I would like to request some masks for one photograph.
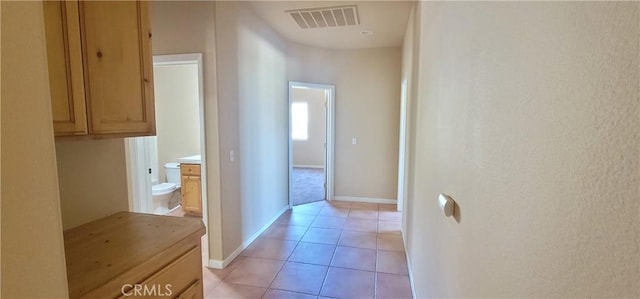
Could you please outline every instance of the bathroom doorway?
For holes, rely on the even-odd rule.
[[[328,85],[298,82],[290,81],[289,86],[289,201],[290,206],[325,200],[332,200],[333,188],[333,119],[335,90],[334,86]]]
[[[156,118],[156,136],[125,138],[129,194],[129,208],[131,212],[147,213],[183,217],[201,217],[207,227],[207,203],[204,110],[202,53],[193,54],[159,55],[153,56],[155,106]],[[194,213],[191,201],[186,208],[183,203],[184,192],[197,195],[200,213]],[[188,176],[181,174],[181,165],[190,169],[198,168],[197,175],[191,172]],[[207,242],[203,242],[203,256],[208,260]],[[206,234],[202,239],[207,240]]]

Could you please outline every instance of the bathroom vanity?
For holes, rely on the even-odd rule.
[[[200,219],[121,212],[65,231],[64,237],[69,294],[69,298],[125,298],[130,296],[137,297],[189,298],[203,298],[201,239],[206,230]]]
[[[202,187],[201,164],[201,155],[195,155],[193,156],[179,158],[178,161],[180,164],[181,188],[181,203],[182,209],[185,213],[185,215],[191,216],[202,217]]]
[[[181,200],[182,209],[186,215],[200,217],[202,216],[202,193],[201,164],[190,164],[180,163],[181,183],[181,192],[182,202]]]

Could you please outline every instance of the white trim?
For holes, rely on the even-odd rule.
[[[308,168],[323,169],[324,167],[324,165],[295,165],[294,163],[293,167],[296,168]]]
[[[401,82],[401,101],[399,141],[398,172],[397,211],[402,211],[404,206],[404,201],[407,196],[407,185],[408,169],[407,165],[408,151],[407,147],[408,143],[407,135],[408,127],[408,84],[406,76]]]
[[[366,197],[362,197],[340,196],[336,196],[335,195],[334,200],[340,201],[357,202],[379,203],[388,204],[395,204],[398,202],[394,199],[374,198]]]
[[[412,293],[412,298],[417,298],[415,287],[415,283],[413,275],[410,261],[407,248],[406,238],[404,230],[401,229],[402,239],[403,239],[403,243],[405,250],[405,255],[407,262],[407,267],[409,280]]]
[[[152,194],[151,190],[152,186],[151,177],[147,171],[151,163],[150,158],[149,147],[146,141],[149,136],[134,138],[125,138],[125,155],[127,175],[127,183],[129,207],[129,211],[140,213],[152,213]]]
[[[245,248],[241,245],[232,252],[227,258],[223,260],[219,260],[209,259],[207,267],[211,268],[218,269],[223,269],[231,263],[244,249]]]
[[[233,261],[242,251],[248,247],[263,233],[281,216],[288,210],[289,210],[289,206],[285,206],[281,211],[277,213],[277,214],[255,233],[245,241],[228,256],[228,257],[223,260],[208,259],[208,267],[218,269],[223,269]]]
[[[326,191],[325,200],[333,200],[334,196],[334,147],[335,125],[335,85],[330,85],[293,81],[289,81],[288,98],[288,108],[289,112],[288,123],[288,152],[289,156],[288,169],[289,174],[288,183],[288,191],[289,207],[292,207],[291,193],[293,160],[293,141],[291,137],[292,130],[291,119],[292,89],[296,87],[302,88],[321,89],[325,91],[326,103],[326,138],[325,157],[324,162]]]
[[[159,55],[153,55],[153,66],[172,65],[197,64],[202,64],[202,53],[187,53],[183,54],[179,54]]]

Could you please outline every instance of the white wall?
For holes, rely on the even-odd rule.
[[[169,162],[176,162],[178,158],[200,154],[200,119],[198,75],[198,67],[195,63],[190,65],[176,65],[154,66],[154,89],[156,109],[158,156],[158,170],[160,182],[166,182],[166,174],[164,165]]]
[[[181,1],[177,2],[151,1],[149,5],[153,34],[153,54],[203,53],[203,82],[205,114],[206,172],[208,220],[209,255],[211,259],[222,259],[222,230],[220,170],[220,159],[218,132],[218,115],[215,40],[215,6],[213,2],[205,1]]]
[[[324,167],[324,161],[325,157],[324,144],[326,137],[325,93],[323,89],[310,89],[292,88],[292,103],[306,103],[308,108],[308,140],[293,140],[293,162],[294,166],[307,166]]]
[[[408,210],[407,248],[418,298],[437,297],[640,297],[640,263],[640,189],[640,157],[637,152],[640,147],[640,4],[636,2],[525,3],[487,2],[419,2],[417,13],[419,48],[414,65],[419,67],[418,94],[413,94],[417,119],[412,136],[415,140],[412,181]],[[445,218],[436,206],[438,193],[448,193],[458,202],[456,218]]]
[[[221,160],[221,173],[224,252],[225,257],[230,254],[287,206],[287,177],[288,111],[285,49],[283,40],[248,8],[245,3],[216,2],[216,33],[218,72],[218,87]],[[229,161],[229,150],[235,151],[236,161]]]
[[[1,41],[2,45],[1,90],[1,124],[2,188],[0,193],[2,198],[1,215],[1,247],[2,256],[0,297],[7,299],[18,298],[68,298],[64,249],[57,178],[53,131],[47,68],[45,39],[43,21],[42,4],[38,2],[2,2],[1,4]]]
[[[398,142],[400,95],[401,48],[383,48],[348,50],[330,50],[311,47],[288,42],[287,63],[287,80],[316,83],[331,84],[336,86],[335,152],[335,196],[345,196],[395,199],[397,194]],[[354,136],[358,139],[358,145],[352,145],[351,141]]]

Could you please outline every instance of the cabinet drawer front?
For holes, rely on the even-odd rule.
[[[201,166],[196,164],[180,164],[181,171],[181,175],[194,175],[199,176],[201,172]]]
[[[203,289],[202,285],[200,281],[197,281],[194,283],[181,293],[179,294],[177,298],[180,299],[199,299],[203,298]]]
[[[168,295],[168,290],[170,289],[172,295],[169,297],[176,297],[177,294],[184,292],[202,279],[202,268],[201,247],[197,246],[189,251],[185,254],[141,283],[143,286],[152,287],[152,286],[162,291],[164,295]]]

